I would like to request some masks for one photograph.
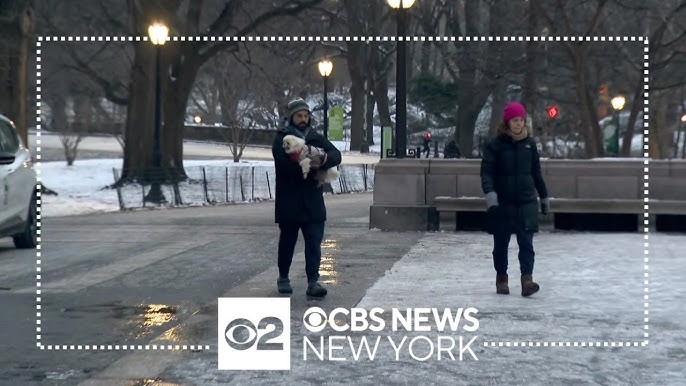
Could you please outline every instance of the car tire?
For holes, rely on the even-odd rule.
[[[19,234],[13,236],[13,239],[15,247],[23,249],[31,248],[35,248],[37,244],[37,228],[36,215],[37,209],[36,200],[36,196],[32,196],[32,198],[29,205],[27,221],[23,232]]]

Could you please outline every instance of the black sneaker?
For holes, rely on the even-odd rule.
[[[277,284],[278,292],[281,293],[291,293],[293,292],[292,287],[291,287],[289,278],[285,278],[279,277],[277,280]]]
[[[306,295],[308,296],[315,297],[323,297],[327,295],[327,290],[323,287],[317,282],[310,282],[306,291]]]

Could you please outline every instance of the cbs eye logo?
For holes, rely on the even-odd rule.
[[[320,332],[326,327],[328,319],[326,312],[322,308],[316,307],[308,308],[303,316],[303,322],[308,331],[315,332]]]
[[[252,321],[244,318],[238,318],[231,321],[226,327],[224,333],[224,337],[227,344],[234,350],[247,350],[256,345],[256,350],[283,350],[283,343],[272,341],[282,335],[284,328],[282,320],[276,317],[263,317],[256,326]]]

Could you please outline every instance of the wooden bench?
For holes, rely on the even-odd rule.
[[[638,215],[639,229],[642,229],[643,219],[640,215],[645,213],[645,205],[648,204],[648,210],[653,226],[657,216],[664,215],[686,215],[686,201],[668,200],[650,200],[646,203],[642,200],[618,199],[593,199],[571,198],[550,198],[550,214],[554,215],[559,214],[623,214]],[[435,208],[439,215],[444,212],[486,212],[486,203],[485,198],[477,197],[460,197],[436,196],[434,202]],[[436,228],[441,228],[439,223]]]

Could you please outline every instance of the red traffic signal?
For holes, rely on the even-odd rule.
[[[559,112],[559,108],[556,106],[551,106],[547,108],[547,114],[549,118],[554,119],[558,116]]]

